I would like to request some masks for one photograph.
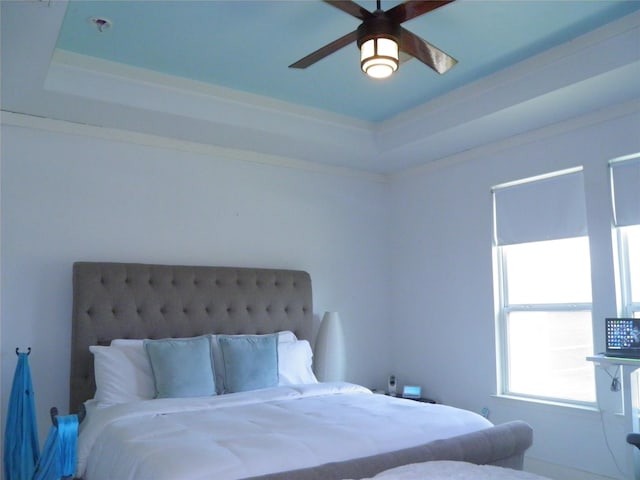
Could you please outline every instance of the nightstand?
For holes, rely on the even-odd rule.
[[[393,395],[393,397],[397,398],[401,398],[409,400],[411,400],[423,403],[437,404],[438,402],[435,400],[430,398],[422,397],[416,398],[404,397],[400,395]],[[376,394],[380,394],[388,396],[392,396],[388,394],[390,393],[380,390],[373,389],[372,392]]]
[[[399,396],[398,398],[402,398],[410,400],[412,400],[424,403],[436,404],[437,403],[435,400],[428,398],[422,397],[418,398],[414,398],[404,397]]]

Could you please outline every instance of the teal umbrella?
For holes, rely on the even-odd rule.
[[[4,480],[31,480],[35,470],[35,466],[39,458],[39,448],[34,398],[30,369],[28,359],[31,349],[29,348],[27,353],[20,353],[16,347],[18,360],[9,401],[5,432],[4,447]]]

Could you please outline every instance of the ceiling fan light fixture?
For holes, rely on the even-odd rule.
[[[370,77],[379,79],[390,77],[399,67],[399,48],[400,28],[398,24],[390,19],[381,9],[374,11],[372,17],[365,20],[357,29],[357,44],[360,49],[360,59],[361,69]]]
[[[328,4],[361,21],[357,29],[337,39],[291,64],[288,68],[304,69],[332,54],[355,41],[360,52],[360,68],[369,76],[376,78],[390,77],[399,67],[399,51],[402,50],[405,58],[415,58],[439,74],[444,74],[456,64],[457,60],[413,33],[403,28],[401,24],[451,3],[456,0],[437,0],[425,1],[405,0],[386,11],[381,9],[381,0],[376,1],[376,10],[372,12],[366,9],[354,0],[323,0]]]
[[[361,55],[361,68],[369,77],[380,79],[389,77],[397,70],[399,63],[399,48],[396,40],[389,37],[374,37],[363,42],[360,47]]]

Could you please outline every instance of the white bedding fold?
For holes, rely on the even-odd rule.
[[[88,404],[88,414],[82,426],[79,441],[77,474],[87,480],[126,479],[151,480],[175,479],[192,480],[209,479],[228,480],[312,466],[390,451],[489,427],[491,423],[474,413],[440,405],[432,405],[372,394],[367,388],[347,383],[322,383],[282,387],[219,396],[184,399],[159,399],[101,408]]]

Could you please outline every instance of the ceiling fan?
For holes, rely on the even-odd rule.
[[[429,1],[406,1],[386,11],[381,10],[381,1],[377,0],[377,9],[372,13],[351,0],[324,0],[325,2],[362,21],[357,29],[328,44],[290,65],[290,68],[304,69],[351,43],[356,41],[361,53],[361,69],[373,78],[386,78],[396,71],[400,62],[400,52],[406,54],[402,60],[404,61],[414,57],[440,74],[445,73],[457,63],[455,59],[439,49],[401,26],[401,23],[417,17],[450,3],[455,0]]]

